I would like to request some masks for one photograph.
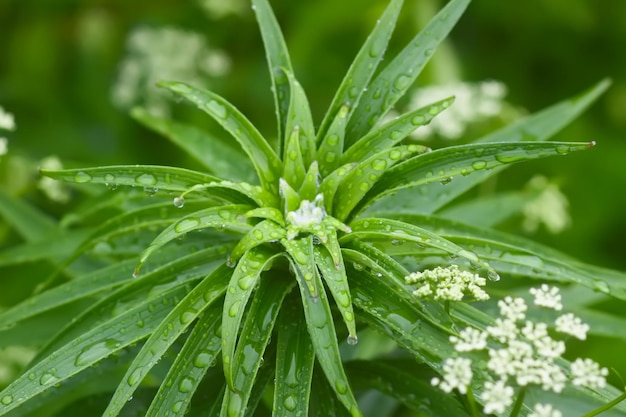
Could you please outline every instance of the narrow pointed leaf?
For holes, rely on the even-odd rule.
[[[531,141],[542,141],[547,140],[570,123],[595,101],[608,87],[610,83],[608,80],[603,80],[592,88],[574,97],[558,103],[492,133],[478,140],[479,143],[492,142]],[[396,195],[391,195],[375,204],[377,209],[392,210],[400,210],[417,213],[432,213],[455,199],[460,195],[490,177],[495,175],[508,166],[506,165],[487,171],[476,172],[470,176],[458,178],[443,188],[437,183],[422,184],[418,189],[403,189],[398,191]]]
[[[226,417],[244,417],[255,379],[263,360],[263,355],[269,342],[281,305],[285,296],[295,286],[292,279],[267,279],[261,281],[251,305],[240,337],[240,341],[233,362],[232,389],[226,389],[221,416]]]
[[[282,177],[291,182],[292,187],[299,187],[302,183],[305,173],[305,167],[300,146],[300,129],[297,125],[291,132],[286,140],[285,149],[283,160],[283,170]]]
[[[205,309],[223,295],[227,281],[231,276],[232,270],[223,264],[205,278],[188,293],[170,312],[153,332],[131,364],[117,389],[113,395],[107,408],[103,413],[103,417],[115,417],[131,397],[145,377],[177,339]]]
[[[58,229],[53,219],[36,208],[17,198],[7,195],[4,190],[0,190],[0,214],[5,220],[9,224],[27,241],[32,242],[39,240],[48,235],[57,233]]]
[[[58,235],[56,233],[44,239],[39,239],[31,243],[26,243],[19,245],[15,245],[0,251],[0,266],[17,265],[17,264],[41,260],[49,260],[54,263],[61,262],[63,258],[69,256],[76,250],[89,234],[89,230],[71,230]]]
[[[26,401],[64,381],[90,366],[125,347],[142,339],[152,332],[169,312],[178,297],[182,296],[186,290],[182,287],[177,287],[161,295],[155,302],[150,310],[147,305],[139,305],[118,316],[114,322],[95,327],[55,351],[33,366],[24,374],[18,378],[0,393],[0,398],[10,397],[14,399],[8,404],[0,401],[0,415],[4,415]],[[142,327],[136,324],[142,322]]]
[[[312,383],[311,396],[311,408],[308,414],[312,417],[347,417],[352,416],[347,409],[339,401],[322,371],[319,367],[315,367]]]
[[[248,211],[245,215],[245,217],[250,218],[260,218],[270,220],[281,226],[285,226],[284,218],[282,212],[276,208],[270,207],[263,207],[255,209]]]
[[[320,183],[320,179],[319,166],[317,161],[313,161],[310,166],[305,176],[301,186],[298,193],[302,200],[307,200],[312,201],[315,199]]]
[[[230,103],[220,96],[209,91],[196,88],[184,83],[176,82],[161,82],[160,85],[185,98],[212,117],[238,141],[254,166],[263,187],[269,190],[275,190],[281,166],[281,162],[268,143],[249,120],[244,116]]]
[[[278,339],[273,408],[272,413],[274,417],[284,417],[296,415],[307,415],[309,408],[309,400],[315,353],[308,333],[304,316],[297,297],[288,297],[283,304],[278,323]]]
[[[242,182],[236,183],[228,181],[223,181],[204,184],[198,184],[187,192],[202,191],[206,194],[214,195],[234,203],[250,204],[251,201],[260,206],[270,206],[274,207],[278,205],[278,202],[274,195],[261,187]]]
[[[259,248],[253,248],[244,254],[237,264],[228,285],[222,315],[222,355],[224,366],[224,374],[230,388],[234,390],[234,370],[237,365],[234,360],[236,342],[239,334],[240,325],[249,299],[257,287],[261,277],[261,273],[271,265],[276,255],[269,251]]]
[[[320,191],[324,197],[324,205],[327,212],[332,214],[333,210],[333,203],[336,192],[339,186],[347,174],[353,170],[359,164],[355,163],[349,163],[338,168],[323,179],[322,183],[320,186]]]
[[[434,51],[449,33],[465,10],[471,0],[451,0],[430,22],[383,70],[369,85],[351,119],[348,129],[346,140],[346,145],[351,145],[368,133],[397,101],[406,93],[431,57]]]
[[[513,142],[511,143],[485,143],[454,146],[440,149],[414,157],[388,170],[364,198],[355,209],[357,213],[375,200],[404,188],[409,188],[442,181],[445,186],[456,176],[465,176],[477,171],[489,170],[504,165],[534,159],[557,155],[565,155],[571,152],[588,149],[596,144],[593,142]]]
[[[346,151],[342,157],[342,162],[362,161],[395,145],[404,139],[417,128],[425,125],[431,122],[433,118],[446,109],[454,102],[454,97],[450,97],[421,108],[402,115],[388,122],[379,128],[372,131],[360,139]]]
[[[348,218],[351,212],[361,201],[375,185],[391,167],[412,156],[418,153],[424,152],[425,148],[419,145],[408,145],[404,146],[397,146],[383,151],[359,163],[353,170],[348,173],[340,184],[336,192],[334,207],[334,215],[338,220],[343,221]]]
[[[281,242],[285,249],[294,267],[294,272],[299,283],[307,289],[309,297],[316,299],[319,295],[320,288],[318,286],[315,277],[318,273],[314,262],[314,258],[312,236],[308,236],[297,239],[283,239]]]
[[[212,173],[229,180],[253,181],[255,177],[254,169],[248,160],[243,158],[240,152],[225,144],[219,139],[208,133],[193,126],[150,115],[144,108],[135,108],[130,112],[134,118],[145,126],[166,137],[199,162]]]
[[[299,287],[309,334],[315,350],[317,359],[337,397],[353,417],[358,417],[362,415],[347,381],[339,351],[334,323],[327,296],[318,273],[314,275],[315,287],[319,288],[318,297],[312,297],[308,286],[302,280],[298,280]],[[293,267],[297,268],[293,260],[291,260]]]
[[[271,242],[277,242],[285,237],[286,233],[284,228],[269,220],[264,220],[255,225],[248,233],[241,238],[229,256],[229,263],[234,265],[243,254],[253,248]]]
[[[318,148],[318,159],[320,166],[320,172],[324,177],[334,170],[340,165],[344,147],[344,142],[345,130],[347,125],[350,108],[349,104],[345,104],[340,107],[327,132]]]
[[[353,109],[358,105],[374,73],[383,57],[403,3],[403,0],[392,0],[378,21],[375,27],[361,48],[347,72],[334,97],[325,116],[318,133],[318,143],[324,138],[333,118],[343,104],[349,103]]]
[[[350,343],[355,344],[357,341],[356,324],[346,272],[342,257],[339,257],[340,263],[336,264],[331,255],[325,248],[316,245],[314,248],[315,261],[322,277],[334,299],[343,319],[349,334],[348,339]],[[337,244],[337,251],[339,247]]]
[[[281,68],[292,71],[289,55],[282,33],[268,0],[252,0],[253,9],[255,13],[262,37],[271,79],[276,111],[279,143],[278,149],[282,148],[281,140],[286,130],[288,108],[290,104],[290,90],[288,80]]]
[[[250,226],[246,223],[240,221],[237,219],[250,209],[250,206],[240,205],[230,205],[226,206],[213,207],[201,210],[181,218],[161,232],[143,252],[141,256],[135,271],[135,275],[138,275],[139,271],[148,258],[157,250],[167,243],[191,231],[209,228],[227,229],[241,233],[249,230]]]
[[[297,129],[298,131],[299,146],[303,162],[305,167],[310,165],[316,158],[316,143],[314,126],[311,112],[307,97],[301,85],[296,79],[291,71],[283,69],[289,83],[290,89],[290,96],[289,109],[287,115],[285,137]],[[283,160],[286,160],[289,155],[286,151],[283,155]]]
[[[297,210],[300,204],[301,200],[299,194],[291,187],[287,181],[282,178],[279,181],[279,187],[281,198],[283,204],[284,212],[287,213],[291,211]]]
[[[487,263],[478,258],[476,254],[461,247],[442,237],[438,234],[408,223],[401,221],[377,218],[362,218],[351,223],[352,233],[344,235],[340,240],[341,243],[349,242],[355,239],[371,240],[375,241],[380,240],[399,244],[405,241],[415,243],[426,247],[430,247],[442,250],[452,255],[467,259],[471,265],[486,269],[491,278],[497,279],[497,275],[491,266]]]
[[[146,165],[123,165],[103,167],[60,170],[40,170],[41,174],[55,179],[59,179],[67,182],[82,183],[104,184],[110,186],[122,185],[136,187],[143,187],[149,190],[154,190],[183,192],[198,184],[221,181],[219,178],[195,171],[180,168]]]
[[[209,368],[215,365],[216,360],[221,348],[221,339],[219,335],[221,324],[222,305],[218,303],[212,303],[199,318],[161,385],[145,417],[163,417],[173,411],[180,414],[184,414],[189,406],[191,399],[199,384]]]

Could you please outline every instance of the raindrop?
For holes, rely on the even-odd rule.
[[[401,153],[399,150],[395,149],[389,153],[389,158],[393,160],[397,160],[401,157]]]
[[[200,220],[201,219],[193,217],[195,218],[186,218],[179,221],[175,226],[175,231],[178,233],[185,233],[192,230],[196,227],[200,225]]]
[[[180,196],[179,197],[175,197],[173,200],[173,205],[177,208],[183,208],[185,203],[184,197]]]
[[[233,302],[230,307],[228,311],[229,316],[232,317],[236,317],[237,314],[239,310],[241,302],[242,301],[238,300],[234,302]]]
[[[88,182],[92,180],[92,176],[89,174],[82,171],[80,171],[76,173],[74,177],[74,181],[78,183],[83,183]]]
[[[13,401],[13,397],[11,394],[7,394],[0,399],[0,403],[1,403],[4,405],[8,405],[12,403]]]
[[[136,176],[135,181],[139,184],[148,187],[156,185],[157,181],[157,179],[154,175],[146,173]]]
[[[597,291],[604,293],[608,293],[610,292],[610,288],[608,284],[605,282],[601,280],[594,280],[593,285],[594,283],[594,290]]]
[[[136,368],[130,375],[127,380],[128,385],[133,386],[139,383],[143,377],[142,372],[142,368]]]
[[[354,346],[355,345],[358,343],[358,339],[357,335],[350,335],[349,337],[348,335],[347,341],[348,345]]]
[[[179,400],[174,403],[172,407],[172,411],[177,414],[180,412],[184,403],[182,400]]]
[[[294,411],[296,408],[297,403],[295,398],[293,395],[289,395],[284,401],[283,404],[286,409],[290,411]]]
[[[375,170],[380,171],[384,170],[387,166],[387,161],[383,159],[377,159],[372,162],[372,168]]]
[[[197,311],[190,310],[186,310],[188,311],[183,312],[180,317],[179,319],[181,324],[185,325],[193,321],[197,315]]]
[[[354,269],[358,271],[362,271],[364,268],[364,266],[356,262],[354,262],[353,265]]]
[[[492,269],[488,269],[487,274],[487,278],[492,281],[498,281],[500,280],[500,276],[496,271]]]
[[[346,393],[348,388],[346,382],[343,380],[339,379],[335,381],[335,385],[336,391],[340,394],[344,394]]]
[[[446,185],[450,183],[452,181],[452,177],[449,177],[445,178],[440,181],[442,185]]]
[[[400,246],[405,243],[404,242],[403,240],[396,239],[392,239],[391,242],[392,245],[395,246]]]
[[[144,192],[149,196],[151,197],[155,195],[159,190],[157,187],[145,186],[144,188]]]
[[[41,385],[47,385],[53,383],[58,380],[58,377],[51,372],[44,372],[41,377],[39,381]]]
[[[83,348],[80,354],[75,359],[74,365],[78,367],[87,365],[109,355],[112,351],[120,346],[121,342],[115,339],[106,339],[106,340],[91,344]]]
[[[200,368],[205,368],[211,365],[212,359],[212,355],[208,352],[202,352],[195,356],[194,361],[193,363],[195,367]]]
[[[194,387],[195,383],[195,382],[192,378],[188,377],[184,377],[180,382],[178,388],[181,393],[187,393],[192,391]]]
[[[411,77],[408,75],[399,75],[394,82],[394,87],[398,90],[403,90],[409,87],[409,86],[411,82]]]
[[[484,169],[486,167],[487,163],[484,161],[476,161],[472,163],[472,168],[474,168],[476,170]]]
[[[226,108],[222,105],[221,105],[216,101],[212,101],[208,103],[208,108],[214,112],[216,116],[223,119],[227,117],[227,112]]]

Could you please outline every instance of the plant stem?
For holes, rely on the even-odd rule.
[[[468,386],[466,396],[469,407],[471,414],[472,417],[480,417],[480,416],[474,397],[471,387],[472,386]]]
[[[511,412],[509,417],[517,417],[522,407],[524,398],[526,393],[526,387],[524,386],[519,389],[517,398],[513,406],[513,408]]]
[[[583,417],[592,417],[597,415],[612,408],[618,404],[626,399],[626,392],[625,392],[621,394],[621,395],[610,402],[582,416]]]

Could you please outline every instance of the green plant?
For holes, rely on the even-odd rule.
[[[277,141],[269,141],[230,103],[217,94],[177,82],[161,82],[161,86],[197,106],[223,127],[241,148],[185,124],[155,117],[138,108],[132,114],[145,125],[165,135],[202,161],[209,173],[163,166],[117,166],[41,172],[46,176],[71,182],[137,187],[105,194],[64,220],[66,225],[116,215],[97,227],[74,231],[52,250],[59,257],[71,255],[59,265],[59,271],[75,279],[59,284],[59,274],[40,284],[40,289],[50,287],[0,315],[0,325],[11,326],[50,311],[71,305],[81,312],[44,345],[28,370],[0,394],[0,415],[23,415],[79,408],[76,398],[100,398],[93,410],[106,403],[105,417],[136,411],[149,416],[180,415],[249,415],[271,411],[273,415],[362,415],[352,390],[378,389],[417,413],[428,415],[465,415],[476,411],[470,389],[469,404],[430,385],[433,370],[441,374],[443,361],[457,354],[447,338],[459,335],[458,324],[487,328],[493,321],[484,311],[470,304],[417,299],[405,279],[411,271],[454,264],[492,279],[523,277],[575,285],[624,299],[626,293],[621,274],[589,266],[524,239],[471,225],[471,216],[452,219],[438,215],[444,206],[512,163],[588,149],[594,143],[544,142],[584,110],[608,85],[605,81],[586,92],[468,144],[433,150],[404,142],[406,136],[454,103],[450,97],[380,125],[381,119],[404,94],[465,9],[470,0],[453,0],[385,68],[377,72],[403,2],[392,0],[349,69],[317,130],[304,92],[294,75],[281,33],[267,0],[252,0],[267,52],[277,115]],[[360,361],[342,362],[357,342],[357,321],[362,328],[381,331],[365,333],[373,344],[389,339],[417,359],[380,357],[380,351]],[[576,386],[553,401],[568,415],[579,412],[581,400],[592,409],[618,395],[612,387],[589,390]],[[4,201],[19,225],[35,234],[49,229],[52,237],[33,251],[57,241],[60,232],[24,207]],[[532,408],[521,393],[512,414]],[[486,369],[479,370],[478,390],[488,378]],[[473,202],[487,211],[488,201]],[[32,220],[40,230],[27,229]]]

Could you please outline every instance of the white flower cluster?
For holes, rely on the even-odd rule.
[[[209,18],[222,18],[230,14],[239,15],[244,13],[249,6],[244,0],[230,0],[226,1],[222,0],[198,0],[198,3]]]
[[[539,196],[523,206],[523,212],[524,218],[522,226],[524,230],[530,233],[536,232],[542,223],[548,232],[555,234],[562,233],[571,223],[571,219],[568,213],[568,209],[569,203],[567,197],[562,193],[557,185],[548,181],[544,176],[535,176],[528,183],[529,188],[539,191]]]
[[[231,63],[230,59],[224,52],[209,48],[204,38],[201,34],[170,27],[160,28],[141,27],[132,31],[127,40],[127,56],[120,64],[118,76],[112,90],[112,98],[115,105],[124,109],[140,104],[146,107],[154,115],[169,115],[169,97],[155,85],[159,80],[182,81],[197,85],[203,85],[206,78],[223,76],[230,71]]]
[[[0,130],[6,130],[11,131],[15,130],[15,125],[14,116],[10,113],[6,112],[0,105]],[[8,139],[4,137],[0,137],[0,156],[6,154],[8,151]]]
[[[70,193],[68,188],[61,182],[48,177],[42,176],[37,185],[49,199],[61,203],[67,203],[70,199]],[[62,170],[63,166],[61,161],[55,154],[42,159],[40,163],[40,168],[52,170]]]
[[[489,357],[486,366],[495,380],[486,382],[480,397],[484,403],[485,414],[502,413],[514,402],[514,387],[538,386],[547,391],[562,392],[568,380],[568,374],[555,361],[565,353],[565,343],[552,337],[548,331],[548,323],[528,321],[525,315],[529,307],[522,298],[506,297],[498,302],[500,315],[493,324],[483,331],[470,327],[461,330],[457,336],[451,336],[450,340],[457,352],[480,351],[487,351]],[[449,358],[444,362],[442,379],[435,378],[430,382],[448,393],[456,389],[462,393],[466,393],[469,382],[472,378],[471,361],[465,357]],[[578,359],[571,363],[569,379],[573,385],[594,388],[605,387],[608,370],[589,359]],[[565,313],[555,320],[555,331],[584,340],[589,329],[579,318],[570,313]],[[559,311],[563,308],[558,288],[545,285],[531,289],[535,305]],[[537,404],[530,416],[539,417],[560,417],[561,413],[548,404]]]
[[[499,81],[485,81],[478,83],[472,83],[462,82],[453,84],[437,86],[429,86],[418,89],[411,99],[409,108],[414,109],[420,108],[447,97],[455,96],[455,103],[444,112],[440,114],[428,125],[419,128],[412,135],[419,140],[437,134],[448,139],[457,139],[461,137],[469,124],[499,115],[503,108],[503,99],[506,94],[506,86]]]
[[[476,274],[466,271],[461,271],[457,265],[452,265],[446,268],[438,267],[431,270],[425,270],[421,272],[414,272],[405,277],[406,284],[416,284],[420,286],[412,293],[419,297],[427,297],[432,296],[436,300],[461,301],[467,292],[472,295],[476,300],[486,300],[490,297],[481,287],[486,286],[486,279]]]

